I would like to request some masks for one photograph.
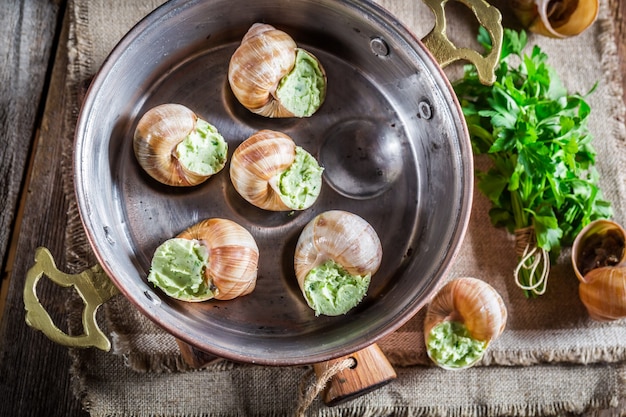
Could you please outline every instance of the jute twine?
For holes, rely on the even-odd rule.
[[[545,293],[550,269],[550,259],[548,251],[538,246],[536,238],[535,231],[533,225],[525,228],[515,230],[515,251],[519,259],[519,262],[514,272],[515,281],[518,287],[526,291],[529,291],[537,295],[541,295]],[[520,278],[523,270],[530,271],[528,275],[529,279],[528,283],[522,283]]]
[[[304,417],[306,411],[315,399],[324,389],[329,380],[340,372],[355,365],[355,360],[352,358],[348,358],[336,362],[316,378],[313,383],[308,383],[314,373],[313,369],[306,373],[303,377],[300,383],[299,390],[298,406],[295,415],[297,417]]]

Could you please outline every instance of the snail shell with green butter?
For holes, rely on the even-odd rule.
[[[142,168],[153,178],[161,183],[172,186],[195,186],[205,181],[213,175],[222,170],[226,163],[228,145],[217,129],[184,105],[169,103],[151,108],[142,116],[137,125],[133,140],[133,147],[136,158]]]
[[[296,117],[309,117],[319,109],[325,99],[327,78],[323,67],[317,58],[309,52],[298,47],[290,35],[267,24],[255,23],[244,36],[241,43],[232,56],[229,64],[228,78],[231,89],[236,98],[245,108],[258,115],[275,118]]]
[[[318,198],[322,185],[322,174],[323,170],[313,156],[301,147],[297,146],[289,136],[281,132],[266,129],[254,133],[236,148],[231,158],[230,169],[230,176],[234,189],[248,202],[262,209],[272,211],[280,211],[303,210],[309,208]]]
[[[462,369],[472,366],[482,358],[489,344],[498,337],[505,329],[508,314],[504,302],[498,292],[489,284],[476,278],[462,277],[448,282],[439,290],[428,305],[424,325],[424,335],[428,356],[439,366],[445,369]]]
[[[228,300],[251,293],[256,285],[259,257],[259,249],[253,236],[243,227],[232,220],[217,218],[204,220],[190,227],[175,237],[164,242],[157,248],[153,257],[148,280],[165,292],[169,296],[184,301],[195,302],[204,301],[209,299]]]
[[[316,315],[335,316],[345,314],[363,300],[366,294],[372,277],[379,269],[382,259],[382,245],[374,228],[363,218],[353,213],[341,210],[330,210],[317,215],[305,226],[296,244],[294,262],[296,278],[305,299]]]

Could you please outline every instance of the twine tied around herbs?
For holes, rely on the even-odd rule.
[[[538,247],[535,233],[533,225],[525,228],[515,230],[515,251],[519,259],[519,262],[514,272],[515,282],[522,289],[530,292],[536,295],[541,295],[545,293],[550,269],[550,259],[548,251],[542,248]],[[521,279],[521,275],[526,273],[528,271],[527,282],[523,283]],[[539,268],[541,272],[537,275]]]
[[[346,359],[336,362],[315,379],[314,383],[307,386],[311,377],[315,373],[312,369],[303,376],[299,386],[299,391],[298,406],[294,417],[304,417],[306,411],[315,399],[324,389],[329,380],[338,373],[355,365],[355,358],[346,358]]]

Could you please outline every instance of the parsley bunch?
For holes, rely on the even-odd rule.
[[[588,130],[587,119],[591,109],[584,96],[577,94],[568,94],[555,71],[547,62],[547,55],[536,45],[529,55],[521,53],[527,42],[526,33],[505,29],[500,63],[496,70],[496,81],[491,87],[481,84],[474,66],[466,66],[463,78],[453,85],[462,107],[469,130],[474,154],[488,154],[493,166],[486,172],[477,172],[477,187],[493,203],[489,213],[492,224],[498,227],[505,227],[512,233],[528,232],[529,239],[518,253],[520,263],[516,271],[516,279],[528,297],[545,293],[550,262],[555,262],[562,246],[570,244],[583,226],[598,218],[612,217],[611,204],[603,199],[597,184],[598,174],[594,167],[596,154],[591,142],[592,138]],[[491,39],[481,26],[477,40],[487,51],[491,50]]]

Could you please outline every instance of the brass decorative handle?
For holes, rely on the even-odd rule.
[[[503,30],[500,11],[483,0],[458,0],[472,10],[481,26],[485,27],[491,38],[493,47],[487,55],[482,55],[471,48],[458,48],[446,37],[446,28],[445,5],[448,0],[422,0],[434,12],[436,20],[433,30],[424,37],[422,41],[428,49],[435,57],[439,64],[444,67],[453,62],[462,59],[468,60],[475,65],[481,82],[486,85],[492,85],[495,81],[495,69],[498,63],[502,46]]]
[[[46,248],[41,247],[36,250],[35,263],[28,271],[23,295],[26,312],[26,323],[30,326],[41,331],[50,339],[56,343],[71,347],[95,347],[108,352],[111,347],[110,341],[99,327],[96,321],[96,312],[99,307],[119,292],[99,265],[94,266],[78,274],[67,274],[58,270],[51,254]],[[71,336],[65,333],[56,326],[48,313],[39,301],[36,291],[37,284],[44,274],[56,284],[65,287],[73,286],[85,303],[82,318],[84,334],[76,336]]]

